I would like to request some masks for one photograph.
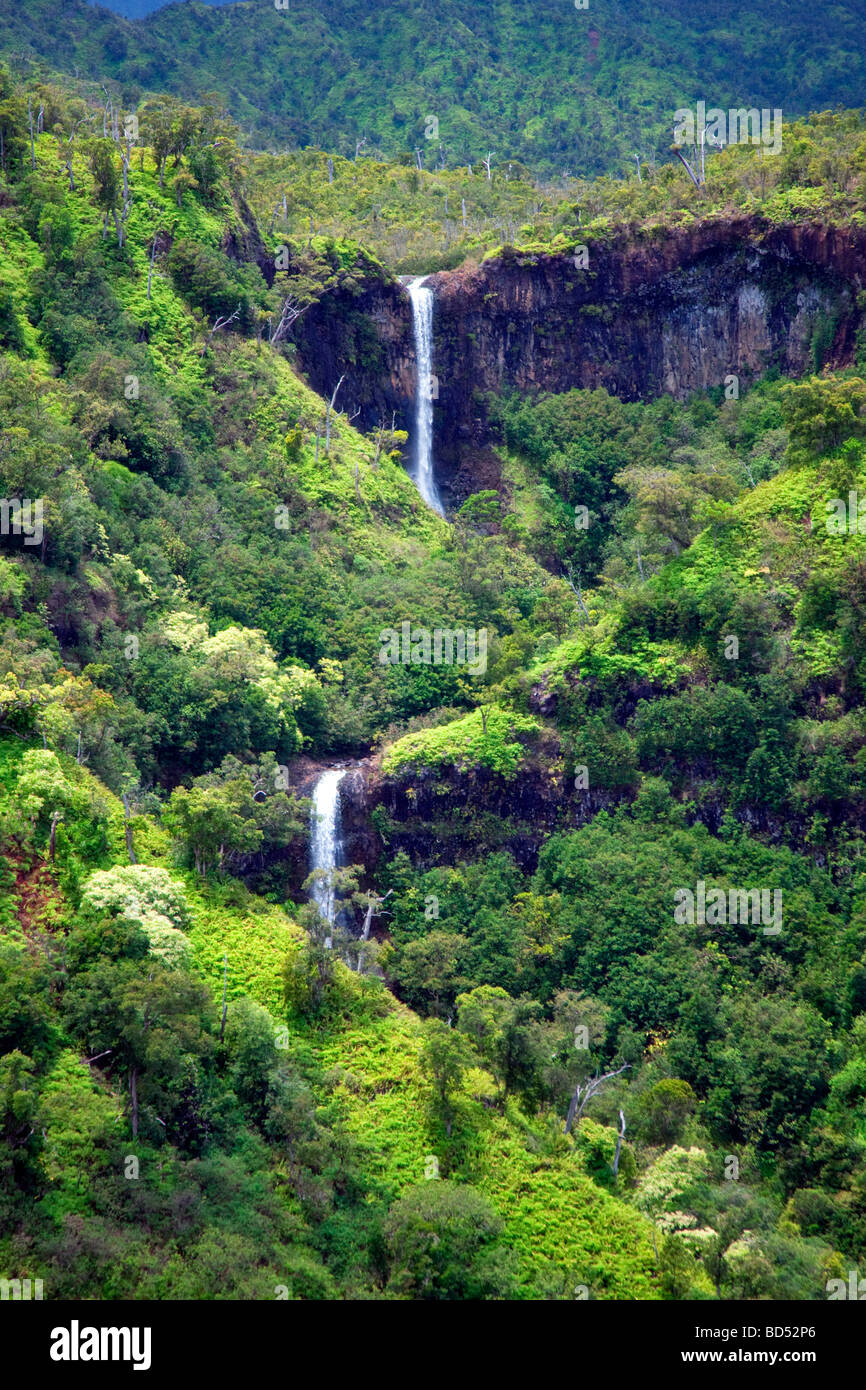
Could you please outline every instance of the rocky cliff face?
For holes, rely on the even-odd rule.
[[[510,388],[526,393],[602,387],[625,400],[671,394],[680,399],[736,376],[743,387],[772,365],[789,375],[803,374],[829,361],[835,365],[850,361],[860,315],[855,298],[866,280],[866,235],[819,226],[773,226],[744,218],[702,224],[655,239],[649,235],[588,243],[586,269],[565,256],[508,254],[474,269],[438,275],[431,281],[436,293],[436,369],[440,385],[437,419],[437,462],[453,480],[487,439],[482,394]]]
[[[358,428],[370,432],[383,421],[390,425],[393,415],[397,429],[411,428],[416,378],[416,366],[409,298],[400,282],[372,276],[359,289],[339,287],[327,293],[300,317],[294,335],[301,367],[314,391],[329,399],[340,377],[344,377],[337,403],[337,409],[361,410],[354,422]]]
[[[627,798],[625,794],[602,789],[574,792],[564,781],[561,769],[544,765],[540,760],[522,768],[520,778],[510,782],[486,769],[432,771],[428,769],[385,780],[377,790],[380,808],[387,814],[378,820],[387,841],[386,853],[391,857],[402,849],[418,867],[426,868],[483,858],[495,850],[507,850],[525,872],[534,872],[541,846],[555,832],[577,829],[591,821],[600,810],[609,810]]]
[[[601,387],[628,400],[670,393],[680,399],[737,375],[743,387],[771,366],[799,375],[827,362],[840,366],[850,361],[861,316],[856,295],[866,283],[866,233],[820,225],[774,225],[743,216],[706,222],[681,230],[616,236],[588,243],[588,266],[579,269],[573,256],[509,252],[476,266],[435,274],[429,281],[436,295],[434,368],[439,384],[434,410],[437,472],[451,501],[496,482],[483,396],[507,388],[529,393]],[[408,297],[399,283],[375,285],[348,305],[323,303],[306,318],[298,346],[313,386],[329,394],[342,370],[348,372],[343,399],[361,403],[365,425],[395,410],[403,427],[411,427],[416,372]],[[353,326],[348,339],[339,315],[348,309]]]
[[[346,863],[366,866],[363,884],[380,859],[405,850],[414,863],[426,867],[487,854],[493,846],[508,849],[522,867],[533,870],[541,843],[558,829],[575,828],[623,798],[604,789],[576,792],[566,783],[558,738],[550,731],[528,755],[519,778],[509,780],[485,768],[408,768],[391,777],[384,777],[377,757],[346,763],[347,772],[339,787],[343,849]],[[289,784],[294,795],[309,797],[325,765],[302,757],[289,764]],[[308,865],[301,849],[286,857],[293,859],[293,890],[298,892]]]

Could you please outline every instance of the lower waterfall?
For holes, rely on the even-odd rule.
[[[315,785],[312,796],[310,843],[310,872],[318,870],[329,873],[343,864],[339,787],[347,769],[329,768],[321,774]],[[336,921],[337,907],[333,886],[326,882],[313,885],[311,896],[321,915],[331,926]]]

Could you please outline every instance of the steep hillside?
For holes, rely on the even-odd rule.
[[[862,117],[847,112],[793,127],[778,175],[764,181],[753,150],[721,152],[699,192],[685,174],[583,187],[592,209],[562,199],[516,240],[434,274],[432,460],[449,503],[445,517],[425,505],[413,481],[420,361],[406,288],[362,234],[350,161],[310,161],[326,232],[277,199],[287,163],[255,160],[220,103],[90,96],[84,86],[0,73],[0,1247],[8,1276],[44,1278],[50,1299],[820,1300],[866,1251],[866,935],[862,868],[866,802],[863,492],[866,487]],[[149,22],[220,34],[238,13],[194,7]],[[50,61],[77,53],[85,22],[74,7]],[[418,226],[426,226],[432,189],[418,178]],[[94,46],[112,21],[89,15]]]
[[[544,176],[626,171],[635,161],[668,151],[674,110],[702,98],[711,106],[781,109],[787,117],[861,101],[863,88],[862,11],[857,3],[841,3],[819,14],[806,0],[789,0],[783,11],[749,11],[729,0],[705,10],[683,0],[631,0],[580,9],[561,0],[520,0],[480,5],[461,0],[370,6],[363,0],[295,0],[279,10],[270,3],[170,5],[134,23],[70,0],[58,26],[52,0],[32,0],[24,10],[15,0],[2,0],[0,21],[5,53],[29,54],[70,76],[119,81],[129,101],[144,91],[165,90],[194,102],[218,91],[245,132],[270,148],[317,146],[351,157],[357,151],[412,158],[417,146],[428,168],[479,162],[491,152],[497,161],[521,161]]]
[[[597,1158],[613,1141],[590,1124],[577,1147],[544,1118],[526,1115],[467,1051],[449,1065],[443,1118],[425,1027],[376,981],[334,962],[324,1012],[288,982],[308,909],[285,900],[305,844],[307,804],[282,795],[280,762],[299,750],[360,745],[389,720],[460,695],[455,672],[423,684],[414,671],[377,670],[378,630],[410,606],[434,624],[456,611],[510,629],[527,606],[543,600],[551,580],[530,557],[461,537],[423,508],[400,460],[405,437],[383,426],[368,439],[303,383],[261,325],[280,316],[281,271],[260,265],[263,243],[221,166],[207,187],[163,188],[148,153],[126,170],[136,198],[127,216],[113,201],[109,141],[73,151],[71,173],[45,136],[36,143],[36,169],[5,185],[3,216],[3,487],[10,498],[39,487],[44,537],[33,547],[34,511],[3,533],[3,1058],[6,1104],[40,1121],[31,1135],[5,1110],[2,1267],[23,1277],[36,1263],[54,1297],[259,1298],[286,1284],[292,1298],[412,1296],[418,1274],[400,1255],[401,1194],[417,1201],[432,1155],[445,1201],[461,1203],[492,1261],[460,1276],[468,1296],[571,1297],[575,1282],[602,1298],[658,1296],[650,1225],[616,1195]],[[344,283],[373,269],[358,247],[317,242],[308,271]],[[130,1022],[138,1006],[160,1015],[157,1052],[150,1052]],[[176,861],[167,828],[189,842],[190,870]],[[166,791],[197,774],[197,786],[165,803]],[[270,903],[225,874],[230,867],[258,886]],[[115,209],[121,231],[102,237],[103,216]],[[435,1296],[460,1296],[444,1274]],[[225,969],[228,1022],[218,1018]],[[229,1280],[216,1247],[233,1251]],[[58,91],[53,115],[71,117]]]

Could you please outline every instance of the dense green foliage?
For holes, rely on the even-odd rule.
[[[58,27],[49,0],[34,0],[24,12],[13,0],[4,0],[0,10],[7,51],[31,53],[56,68],[122,84],[131,100],[143,90],[168,90],[193,100],[218,91],[244,130],[271,147],[314,146],[353,156],[355,149],[411,159],[418,146],[428,167],[480,162],[487,154],[524,163],[544,174],[622,172],[635,161],[669,149],[674,110],[703,97],[709,105],[781,108],[787,115],[860,102],[864,86],[859,9],[851,2],[833,6],[817,20],[808,0],[790,0],[779,13],[748,9],[726,0],[707,9],[682,0],[640,0],[584,10],[562,0],[512,0],[492,6],[457,0],[371,6],[364,0],[294,0],[279,12],[272,4],[168,7],[135,24],[71,0]]]
[[[288,299],[303,310],[336,286],[350,297],[431,240],[432,171],[336,158],[332,186],[323,154],[249,158],[216,97],[194,107],[134,91],[106,115],[70,86],[0,74],[0,493],[43,501],[42,534],[3,533],[0,574],[0,1269],[44,1278],[50,1297],[467,1299],[816,1298],[866,1250],[866,906],[862,865],[866,762],[863,534],[827,526],[828,502],[866,491],[865,363],[791,384],[769,374],[748,394],[625,404],[599,390],[490,402],[504,486],[480,490],[448,521],[425,509],[405,471],[402,431],[357,432],[346,401],[330,408],[301,378],[291,337],[273,332]],[[701,201],[674,178],[597,184],[596,218],[668,225],[758,194],[777,219],[804,213],[795,190],[809,188],[829,217],[862,224],[861,147],[832,164],[860,122],[845,112],[802,127],[778,181],[754,190],[743,150],[719,154]],[[383,855],[331,875],[343,912],[330,926],[303,897],[308,802],[289,794],[289,767],[364,755]],[[407,619],[420,626],[487,630],[487,670],[380,661],[381,634]],[[711,890],[781,894],[781,932],[760,921],[677,917],[676,894]],[[391,222],[407,239],[367,238],[354,200],[364,179],[405,186]],[[526,175],[482,183],[495,215],[512,215],[533,186]],[[575,237],[576,207],[552,196],[541,240]],[[156,17],[148,29],[223,25],[235,20],[198,9]],[[90,42],[140,40],[97,14]],[[136,104],[144,138],[127,153],[121,131]],[[142,85],[170,86],[156,47]],[[267,225],[286,179],[298,200]],[[361,314],[345,326],[353,352],[366,344]],[[44,111],[31,151],[27,103]]]

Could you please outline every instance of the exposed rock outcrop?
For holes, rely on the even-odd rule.
[[[487,393],[512,388],[527,394],[601,387],[628,400],[669,393],[680,399],[737,375],[743,387],[771,366],[796,376],[825,363],[842,366],[851,360],[861,315],[856,294],[866,283],[866,232],[820,224],[774,224],[746,215],[704,221],[685,228],[619,234],[588,242],[588,267],[576,268],[574,256],[509,251],[481,263],[433,275],[429,282],[436,295],[434,368],[439,384],[434,410],[437,473],[451,502],[498,481],[484,399]],[[399,425],[410,428],[416,375],[408,296],[400,283],[378,278],[360,292],[335,291],[305,315],[297,337],[301,359],[314,387],[327,395],[344,371],[343,401],[359,404],[365,428],[396,410]]]
[[[359,429],[370,431],[383,421],[390,425],[393,416],[398,429],[409,429],[412,419],[416,377],[415,353],[408,296],[400,283],[380,274],[366,276],[361,285],[346,283],[328,291],[297,320],[293,335],[302,368],[313,389],[328,399],[342,376],[343,380],[336,408],[361,411],[354,422]]]
[[[483,395],[509,388],[528,394],[601,387],[626,400],[670,394],[680,399],[737,375],[743,387],[771,366],[797,376],[827,362],[838,366],[850,361],[860,318],[856,294],[866,282],[866,234],[827,226],[774,225],[743,217],[700,223],[693,228],[589,242],[587,269],[576,268],[573,257],[512,252],[474,268],[437,275],[430,282],[436,293],[437,464],[455,478],[467,453],[481,449],[488,439]]]

